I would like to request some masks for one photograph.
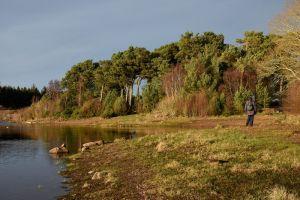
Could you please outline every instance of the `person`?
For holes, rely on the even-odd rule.
[[[254,120],[254,114],[255,116],[257,109],[256,111],[256,107],[254,98],[250,97],[246,102],[245,105],[244,110],[247,115],[246,127],[247,126],[253,126]]]

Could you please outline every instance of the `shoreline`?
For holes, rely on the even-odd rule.
[[[22,120],[18,110],[0,110],[0,121],[12,122],[20,124],[34,124],[55,125],[78,126],[94,126],[106,128],[107,127],[151,127],[155,126],[170,127],[179,127],[209,128],[213,128],[216,126],[232,127],[243,126],[245,125],[246,115],[217,116],[197,117],[175,117],[161,116],[153,114],[137,114],[115,117],[105,119],[101,117],[97,117],[77,119],[47,118],[36,119],[28,120]],[[267,114],[258,114],[255,118],[255,124],[260,127],[262,123],[279,120],[276,118],[282,118],[283,114],[265,115]]]
[[[269,194],[281,189],[292,195],[300,196],[300,177],[295,175],[300,173],[300,133],[300,118],[296,116],[279,114],[271,115],[258,114],[255,118],[254,127],[245,127],[246,115],[239,115],[224,117],[195,117],[191,118],[183,117],[156,117],[150,114],[144,115],[139,114],[105,119],[99,117],[75,120],[65,120],[41,119],[27,122],[33,125],[92,126],[103,128],[126,128],[153,127],[174,127],[172,131],[159,134],[149,134],[133,140],[118,139],[111,143],[94,147],[89,150],[68,157],[67,170],[60,175],[69,178],[70,192],[58,199],[115,199],[119,198],[132,199],[195,199],[199,196],[210,199],[230,199],[231,195],[228,191],[234,190],[234,194],[246,198],[251,191],[258,191],[252,195],[257,198],[266,198]],[[278,183],[277,180],[283,180],[287,176],[291,182],[283,181]],[[243,182],[245,186],[239,189],[239,182]],[[256,187],[254,182],[259,182]],[[222,176],[223,181],[218,179]]]
[[[95,147],[87,151],[70,156],[67,169],[63,175],[70,178],[71,191],[59,199],[171,199],[198,199],[200,195],[205,199],[215,199],[248,198],[250,193],[254,199],[268,198],[268,196],[282,190],[288,194],[300,197],[300,177],[296,175],[300,173],[300,146],[288,140],[295,132],[287,126],[277,130],[268,126],[261,127],[257,126],[249,129],[229,127],[216,127],[212,129],[182,130],[164,134],[148,135],[132,140],[117,139],[113,143]]]

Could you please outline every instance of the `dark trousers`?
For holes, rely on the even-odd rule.
[[[254,115],[248,115],[246,123],[246,126],[251,125],[249,126],[253,126],[254,119]]]

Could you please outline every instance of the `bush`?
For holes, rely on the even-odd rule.
[[[101,115],[101,116],[105,118],[109,118],[114,116],[114,111],[113,107],[114,103],[118,96],[116,91],[114,90],[112,91],[110,91],[106,96],[103,102],[102,107],[103,105],[103,109]]]
[[[159,102],[155,111],[163,115],[163,116],[167,116],[172,117],[176,115],[175,103],[175,99],[172,97],[166,97],[164,98]]]
[[[201,91],[195,93],[186,95],[182,95],[176,98],[175,103],[176,114],[178,115],[187,116],[206,116],[208,113],[208,100],[206,95],[205,92]]]
[[[128,109],[126,101],[123,97],[117,97],[117,98],[114,103],[113,106],[113,111],[115,115],[120,116],[118,115],[123,115],[127,114]]]
[[[300,112],[300,81],[297,81],[290,85],[289,86],[287,90],[286,96],[283,102],[283,109],[286,113],[287,112],[295,114],[299,114]]]
[[[27,110],[26,108],[26,112],[22,113],[22,117],[24,120],[31,119],[37,119],[51,117],[57,117],[58,115],[58,113],[60,113],[62,109],[60,106],[60,99],[50,100],[43,97],[39,102],[35,103],[33,103]]]
[[[264,86],[260,83],[259,82],[256,86],[256,91],[257,97],[256,95],[257,99],[256,98],[257,102],[259,108],[267,108],[269,106],[270,100],[270,99],[267,87]]]
[[[141,109],[145,112],[151,112],[156,106],[158,102],[162,99],[163,95],[161,80],[158,78],[153,78],[146,86],[143,90],[142,95],[142,101],[143,109]]]
[[[245,87],[240,87],[236,92],[234,96],[234,108],[236,113],[239,114],[243,113],[244,109],[244,105],[247,99],[252,96],[252,92],[251,91],[244,88]]]
[[[62,117],[67,118],[71,117],[71,116],[73,112],[77,107],[76,96],[72,95],[71,95],[67,92],[63,94],[62,93],[60,100],[60,107],[62,108],[63,112],[61,114]]]
[[[211,115],[220,115],[224,112],[225,104],[225,97],[224,93],[218,94],[216,91],[212,96],[209,101],[208,110],[208,114]]]
[[[87,101],[86,101],[80,109],[79,112],[79,117],[83,117],[87,118],[88,117],[92,117],[100,115],[102,106],[100,100],[98,99],[92,99]]]

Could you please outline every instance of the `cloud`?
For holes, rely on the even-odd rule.
[[[87,1],[77,0],[28,0],[24,1],[14,0],[0,0],[0,83],[5,84],[28,86],[34,83],[41,87],[46,84],[50,79],[61,78],[71,66],[85,59],[108,59],[114,52],[126,49],[130,45],[143,46],[151,50],[169,42],[178,40],[181,34],[187,31],[199,32],[212,31],[225,34],[228,42],[234,42],[234,38],[241,37],[243,32],[250,29],[267,31],[267,22],[282,6],[282,1],[278,0],[267,1],[255,0],[188,0],[184,1],[174,0],[91,0]]]

